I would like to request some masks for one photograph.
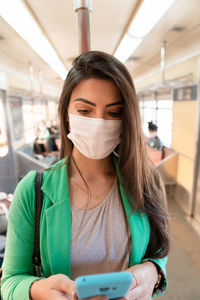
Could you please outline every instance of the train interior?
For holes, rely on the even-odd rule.
[[[140,107],[143,131],[146,141],[153,137],[148,130],[149,121],[156,125],[156,134],[161,142],[159,148],[147,143],[147,152],[163,178],[168,199],[172,237],[172,248],[168,263],[169,285],[168,291],[162,298],[172,300],[185,299],[200,300],[200,261],[199,257],[200,245],[200,0],[191,0],[155,1],[152,5],[150,0],[104,0],[82,1],[62,0],[56,1],[42,0],[3,0],[0,4],[0,215],[2,219],[0,241],[0,257],[2,262],[6,241],[7,218],[14,191],[18,182],[31,170],[42,171],[59,160],[60,140],[57,107],[65,78],[72,65],[72,61],[82,52],[89,50],[100,50],[114,55],[126,65],[134,81]],[[152,20],[156,18],[155,12],[160,9],[162,12],[155,25]],[[146,1],[147,5],[142,14],[142,8]]]

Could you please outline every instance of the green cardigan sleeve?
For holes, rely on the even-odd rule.
[[[161,288],[159,285],[158,290],[154,291],[153,297],[154,296],[159,296],[163,294],[167,291],[167,281],[166,266],[168,258],[167,255],[166,257],[157,259],[147,258],[142,260],[142,262],[148,261],[152,261],[153,262],[157,265],[161,272],[162,276],[162,281]]]
[[[31,171],[18,185],[16,189],[9,213],[8,229],[5,254],[2,269],[3,267],[3,274],[1,282],[1,293],[2,299],[9,300],[29,300],[29,288],[32,282],[39,279],[33,275],[32,257],[34,246],[35,210],[35,171]]]

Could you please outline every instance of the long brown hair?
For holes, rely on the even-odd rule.
[[[169,250],[168,217],[166,209],[166,202],[163,184],[156,169],[147,157],[147,152],[142,131],[139,105],[132,79],[127,69],[121,62],[111,55],[98,51],[90,51],[80,55],[74,60],[72,69],[69,72],[65,81],[59,104],[59,110],[61,133],[61,158],[71,155],[73,144],[67,137],[69,130],[67,119],[68,106],[73,89],[83,80],[91,78],[110,80],[114,82],[120,93],[123,104],[121,142],[118,149],[119,155],[118,161],[119,169],[123,179],[123,186],[126,192],[129,201],[134,211],[136,209],[140,212],[145,212],[148,216],[151,228],[151,232],[150,241],[145,256],[153,258],[160,258],[166,256]]]

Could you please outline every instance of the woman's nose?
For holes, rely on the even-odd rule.
[[[95,116],[95,118],[102,119],[104,119],[104,112],[97,112]]]

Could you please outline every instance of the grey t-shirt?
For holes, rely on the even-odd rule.
[[[90,274],[111,272],[120,271],[127,269],[129,265],[131,246],[131,238],[129,228],[120,195],[117,179],[116,179],[110,191],[104,200],[96,207],[86,211],[71,207],[72,226],[71,227],[71,279],[73,280],[78,276]]]

